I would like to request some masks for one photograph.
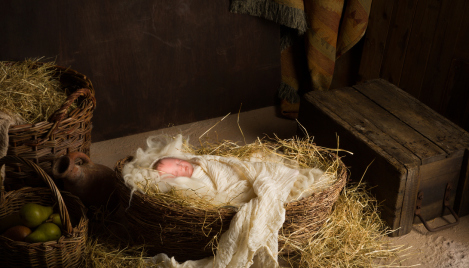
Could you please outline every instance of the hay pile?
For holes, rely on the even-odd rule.
[[[307,244],[298,247],[298,256],[286,257],[282,259],[292,267],[370,267],[396,267],[397,256],[401,254],[409,249],[402,246],[395,245],[385,242],[383,238],[392,232],[379,217],[378,205],[375,199],[371,197],[366,189],[366,184],[362,183],[348,183],[344,189],[339,198],[334,206],[332,213],[326,222],[318,232],[311,236]],[[377,265],[378,261],[384,260],[385,265]]]
[[[333,212],[320,230],[310,236],[307,243],[302,245],[294,244],[288,245],[296,249],[296,255],[282,256],[284,262],[294,267],[376,267],[376,260],[389,259],[389,266],[393,265],[393,260],[402,249],[402,247],[389,245],[382,239],[391,232],[380,218],[377,210],[378,204],[367,192],[363,183],[358,184],[348,184],[341,194],[334,206]],[[338,159],[327,159],[322,157],[326,151],[337,151],[316,146],[309,137],[302,139],[296,138],[285,140],[276,137],[272,138],[259,139],[253,143],[241,146],[236,143],[227,141],[220,143],[214,143],[209,141],[201,142],[200,146],[196,147],[187,146],[187,152],[199,155],[217,155],[245,159],[255,153],[264,152],[276,154],[295,162],[304,167],[318,167],[332,173],[337,172],[338,166]],[[115,243],[115,237],[110,236],[106,237],[91,234],[86,256],[86,264],[95,267],[125,267],[130,265],[136,267],[144,266],[147,259],[152,256],[147,255],[145,245],[137,245],[127,244],[122,239],[120,243]],[[178,198],[177,190],[166,193],[151,192],[147,194],[158,195],[162,205],[170,207],[175,202],[186,206],[202,208],[207,211],[218,209],[202,200],[197,201]],[[289,238],[279,235],[279,239],[288,244]]]
[[[61,87],[61,84],[53,68],[55,62],[49,62],[40,64],[38,59],[26,59],[25,61],[17,62],[0,62],[0,110],[11,115],[15,114],[19,115],[27,122],[32,124],[47,120],[63,103],[67,99],[67,95]]]

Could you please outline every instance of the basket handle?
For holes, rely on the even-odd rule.
[[[55,133],[58,127],[58,125],[64,118],[69,108],[75,101],[78,97],[82,96],[92,101],[94,108],[96,105],[96,100],[94,95],[90,89],[88,88],[82,88],[77,90],[68,96],[66,100],[59,109],[52,114],[49,118],[48,122],[54,123],[53,127],[50,130],[45,138],[46,139],[48,139],[51,135]]]
[[[51,190],[54,197],[56,199],[59,206],[60,217],[61,217],[63,227],[67,234],[71,234],[73,230],[72,227],[68,211],[59,190],[53,181],[47,173],[41,168],[36,164],[26,159],[20,157],[14,156],[5,156],[0,159],[0,167],[8,163],[14,162],[18,163],[19,162],[25,164],[31,168],[44,180]],[[0,202],[4,202],[3,198]],[[3,194],[3,188],[2,190],[2,196]],[[3,187],[3,183],[1,186]]]

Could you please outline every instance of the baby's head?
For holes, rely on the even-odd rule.
[[[153,169],[157,170],[158,171],[160,175],[170,174],[174,176],[175,177],[191,177],[193,172],[193,168],[192,164],[187,161],[178,158],[168,157],[167,158],[163,158],[159,160],[153,165]]]

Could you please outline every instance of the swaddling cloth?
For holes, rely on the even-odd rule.
[[[167,260],[159,267],[184,267],[188,268],[215,267],[251,267],[255,255],[261,267],[278,267],[277,259],[278,251],[278,233],[285,220],[285,212],[284,203],[300,171],[275,163],[250,162],[216,156],[205,156],[196,159],[200,165],[201,169],[211,178],[218,190],[233,199],[244,193],[244,189],[252,188],[253,194],[252,199],[247,195],[242,198],[246,203],[242,205],[231,221],[230,228],[221,236],[218,246],[216,257],[195,261],[189,261],[179,265],[175,260],[171,260],[164,254],[158,254],[153,261]]]
[[[261,175],[268,177],[274,177],[287,171],[293,173],[297,173],[294,185],[289,195],[285,201],[289,202],[299,200],[310,195],[317,187],[310,187],[314,184],[318,184],[324,172],[319,169],[312,168],[306,169],[302,169],[298,172],[279,163],[270,163],[242,161],[236,159],[208,155],[204,156],[196,156],[189,160],[194,165],[194,171],[191,178],[181,177],[174,178],[162,176],[160,183],[164,183],[179,190],[183,195],[190,196],[196,195],[205,199],[216,205],[222,204],[241,205],[247,202],[252,198],[256,196],[253,187],[246,174],[247,170],[259,168],[267,165],[272,168],[264,168],[265,174]],[[159,187],[166,189],[168,187]]]

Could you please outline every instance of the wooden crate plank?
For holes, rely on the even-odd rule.
[[[374,0],[372,3],[367,29],[364,38],[364,42],[362,55],[360,63],[359,74],[359,81],[365,81],[374,78],[379,78],[382,63],[389,29],[391,22],[393,8],[396,1],[394,0]]]
[[[399,85],[400,88],[417,98],[420,96],[422,89],[422,85],[427,65],[429,55],[432,45],[433,38],[436,28],[441,4],[442,0],[428,0],[426,1],[419,1],[415,13],[405,58]]]
[[[365,117],[356,111],[354,107],[349,105],[349,103],[342,98],[338,97],[338,93],[344,90],[354,90],[351,88],[345,88],[343,89],[326,91],[318,91],[310,93],[305,96],[308,101],[321,106],[321,109],[326,109],[337,115],[350,127],[349,131],[353,133],[359,133],[361,138],[372,144],[377,148],[384,151],[394,159],[401,165],[408,164],[418,165],[422,161],[410,151],[386,133],[387,130],[380,129]]]
[[[462,157],[455,157],[451,158],[448,158],[444,160],[428,164],[422,167],[420,171],[421,182],[425,182],[426,180],[430,180],[436,177],[442,176],[448,173],[460,172],[463,160]]]
[[[451,66],[451,62],[454,56],[455,47],[457,43],[458,33],[461,28],[461,22],[466,16],[464,12],[464,5],[467,0],[455,0],[453,1],[442,1],[442,3],[434,37],[433,38],[431,50],[429,57],[422,88],[424,94],[420,95],[419,100],[441,114],[446,116],[445,112],[446,104],[444,100],[445,92],[444,90],[448,72]]]
[[[412,230],[412,226],[414,221],[414,213],[416,205],[417,191],[419,187],[420,182],[419,177],[420,167],[409,167],[407,171],[407,178],[405,186],[405,190],[403,196],[403,201],[401,211],[401,216],[399,222],[400,229],[393,233],[392,236],[400,236],[408,233]]]
[[[341,104],[351,110],[358,114],[357,118],[363,118],[370,122],[375,127],[384,133],[407,149],[398,154],[398,158],[403,160],[402,155],[408,156],[412,154],[416,155],[420,160],[420,164],[424,164],[440,160],[445,158],[446,153],[428,139],[417,132],[412,128],[395,117],[371,100],[357,91],[353,88],[345,88],[347,89],[338,90],[334,92],[337,98],[341,100]],[[402,163],[412,165],[412,162],[406,162]]]
[[[456,194],[456,200],[454,209],[459,214],[457,215],[462,216],[469,215],[469,150],[465,150],[462,166],[461,172],[460,174],[458,186]]]
[[[426,220],[435,218],[441,216],[443,206],[445,190],[448,183],[452,183],[452,191],[450,205],[452,207],[455,201],[456,191],[458,185],[463,157],[454,157],[441,161],[422,166],[420,169],[421,171],[420,184],[419,191],[424,191],[424,199],[422,203],[422,215]],[[440,172],[447,169],[447,173]]]
[[[354,86],[354,88],[375,101],[376,103],[433,142],[437,145],[449,155],[457,155],[462,156],[465,148],[469,147],[469,134],[459,127],[414,98],[404,91],[383,79],[376,79],[367,83]]]
[[[394,11],[391,25],[387,40],[387,43],[383,59],[380,77],[384,78],[399,86],[404,59],[405,59],[407,50],[409,37],[411,32],[413,20],[418,1],[419,0],[400,0],[394,5],[395,13]]]

